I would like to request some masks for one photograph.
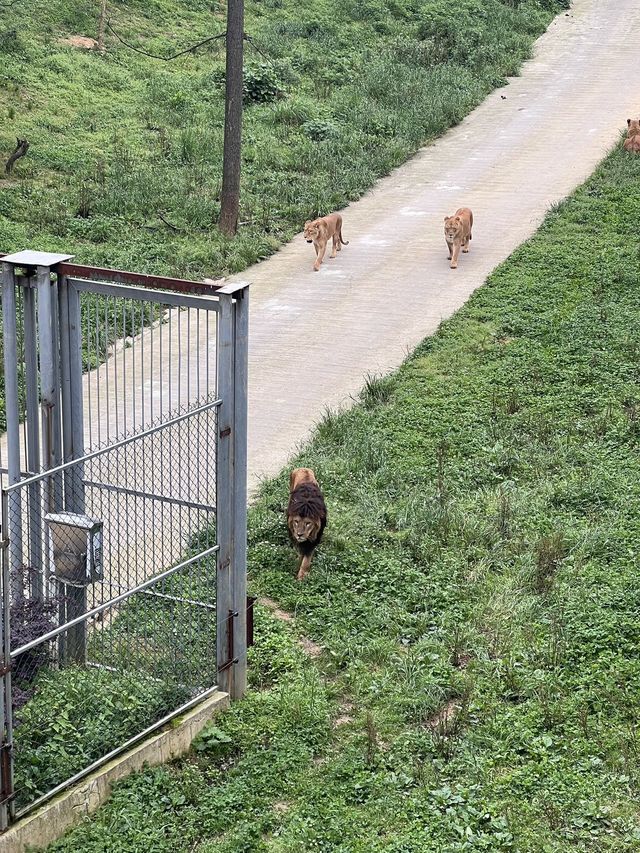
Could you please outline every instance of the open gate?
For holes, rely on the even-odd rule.
[[[3,387],[5,421],[0,446],[2,523],[0,760],[0,829],[218,689],[239,698],[246,688],[246,481],[248,285],[221,286],[79,266],[69,256],[22,252],[2,257]]]

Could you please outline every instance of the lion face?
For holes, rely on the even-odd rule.
[[[445,236],[448,241],[452,242],[462,233],[462,221],[459,216],[454,216],[450,217],[445,217],[445,221],[444,228]]]
[[[306,221],[304,225],[304,238],[308,243],[312,243],[313,241],[318,239],[320,233],[320,229],[316,221]]]
[[[304,518],[298,515],[288,517],[288,523],[290,531],[295,542],[299,543],[310,542],[314,542],[317,538],[320,531],[321,523],[319,519],[308,518]]]

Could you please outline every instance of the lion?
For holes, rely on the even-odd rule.
[[[628,129],[627,136],[624,142],[624,150],[633,153],[640,153],[640,120],[636,119],[629,119],[627,121]]]
[[[469,252],[469,243],[472,238],[473,214],[469,208],[459,208],[453,216],[450,217],[444,216],[444,228],[445,238],[449,252],[448,257],[451,261],[450,267],[453,269],[457,268],[460,248],[464,254]]]
[[[316,260],[313,267],[315,271],[319,271],[325,253],[328,240],[332,238],[332,250],[330,258],[335,258],[338,251],[341,251],[342,245],[348,245],[350,241],[344,241],[342,235],[342,218],[340,214],[334,213],[327,216],[310,221],[306,221],[304,225],[304,239],[309,243],[313,243],[316,253]]]
[[[292,470],[290,477],[290,496],[287,511],[287,523],[290,536],[300,556],[297,579],[302,580],[309,574],[314,551],[320,542],[327,520],[327,512],[324,498],[313,471],[307,467]]]

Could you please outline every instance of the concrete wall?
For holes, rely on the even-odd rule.
[[[167,729],[150,737],[93,773],[72,788],[60,794],[31,815],[25,817],[0,836],[0,853],[23,853],[42,849],[60,837],[70,828],[95,811],[109,797],[113,783],[146,766],[158,765],[179,757],[188,751],[193,740],[215,713],[229,706],[229,694],[218,692],[167,726]]]

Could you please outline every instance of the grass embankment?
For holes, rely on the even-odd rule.
[[[437,335],[426,341],[394,376],[369,383],[360,405],[345,414],[327,416],[299,460],[314,467],[327,494],[331,524],[309,581],[297,585],[281,510],[286,498],[285,474],[268,485],[250,516],[250,556],[253,588],[296,615],[298,629],[326,648],[322,658],[310,663],[289,628],[261,610],[252,673],[254,691],[223,716],[186,760],[135,776],[117,788],[109,804],[51,851],[259,851],[348,853],[386,851],[630,851],[640,849],[638,812],[640,679],[638,544],[640,536],[640,482],[637,474],[640,433],[640,240],[640,161],[616,152],[575,196],[549,215],[539,233],[512,256]]]
[[[0,154],[3,164],[15,145],[15,137],[27,138],[32,146],[9,178],[0,177],[0,250],[9,251],[29,247],[75,253],[79,261],[128,269],[195,277],[237,271],[269,253],[299,229],[306,218],[345,206],[424,143],[460,120],[491,90],[517,71],[536,38],[568,0],[360,0],[298,2],[294,0],[247,0],[246,29],[256,44],[246,46],[246,92],[241,227],[237,240],[224,240],[216,231],[219,203],[223,123],[223,45],[221,40],[168,64],[128,50],[108,32],[105,56],[60,42],[73,35],[95,36],[99,4],[84,0],[34,0],[28,4],[6,4],[0,11]],[[128,41],[148,52],[168,55],[224,29],[225,5],[211,0],[119,0],[108,5],[112,26]]]

